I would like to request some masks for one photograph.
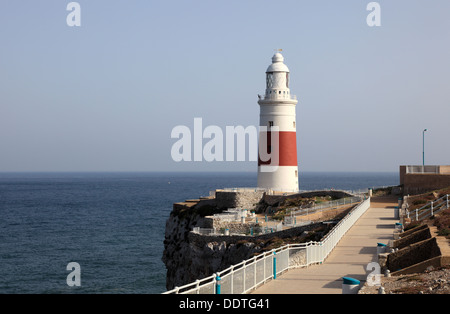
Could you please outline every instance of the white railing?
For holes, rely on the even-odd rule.
[[[440,166],[430,165],[408,165],[410,166],[406,166],[406,174],[423,173],[430,173],[439,174],[440,172]]]
[[[323,263],[330,253],[349,229],[370,206],[370,197],[362,202],[345,216],[326,236],[322,241],[297,244],[289,244],[279,248],[266,252],[228,268],[215,274],[187,285],[182,286],[166,292],[163,294],[242,294],[250,291],[269,280],[276,279],[278,275],[290,269],[308,266],[312,264]]]
[[[296,216],[301,215],[305,215],[319,211],[319,210],[333,208],[346,205],[349,205],[361,202],[364,198],[361,196],[358,196],[354,197],[344,198],[332,201],[324,202],[320,203],[308,208],[294,207],[288,209],[292,210],[291,215]]]
[[[431,217],[438,212],[444,209],[449,209],[449,194],[445,195],[440,198],[430,202],[420,208],[413,210],[409,211],[408,209],[405,210],[407,218],[410,218],[412,222],[413,221],[418,221]]]
[[[267,94],[267,93],[263,95],[258,95],[259,100],[276,100],[280,99],[280,100],[284,99],[291,100],[297,100],[297,96],[295,95],[284,93],[275,93]]]
[[[231,187],[227,188],[224,188],[215,190],[218,192],[259,192],[257,191],[263,192],[268,191],[268,189],[255,187]]]
[[[315,205],[311,207],[303,208],[300,207],[288,208],[292,211],[284,217],[284,225],[287,227],[295,227],[312,223],[312,221],[308,220],[304,220],[300,217],[307,216],[314,213],[319,213],[323,211],[328,211],[332,209],[336,209],[341,206],[347,206],[355,204],[361,202],[364,198],[361,196],[357,196],[355,197],[345,198],[327,202],[320,203]],[[300,220],[296,221],[298,217]]]

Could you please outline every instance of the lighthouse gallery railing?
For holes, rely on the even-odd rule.
[[[290,269],[294,268],[305,267],[310,265],[323,263],[330,253],[339,242],[340,240],[359,218],[370,206],[370,198],[367,198],[358,205],[345,216],[326,236],[322,241],[297,244],[289,244],[251,258],[208,277],[163,293],[166,294],[242,294],[250,291],[269,280],[274,279],[280,274]]]

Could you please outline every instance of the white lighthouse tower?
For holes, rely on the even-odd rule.
[[[272,58],[272,63],[268,68],[266,72],[266,90],[264,96],[259,96],[260,114],[260,131],[258,167],[258,174],[257,183],[259,188],[272,189],[273,191],[288,192],[297,192],[299,189],[296,138],[296,105],[298,102],[296,96],[291,95],[289,87],[289,69],[284,63],[284,59],[281,53],[277,52]]]

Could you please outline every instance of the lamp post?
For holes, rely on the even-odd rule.
[[[425,136],[424,138],[425,134],[425,131],[426,133],[427,129],[424,129],[423,132],[423,167],[425,165],[425,161],[424,156],[425,156],[424,147],[424,140]]]

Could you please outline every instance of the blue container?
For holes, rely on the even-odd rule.
[[[360,281],[353,278],[347,277],[343,277],[343,284],[348,285],[359,285],[360,283]]]

